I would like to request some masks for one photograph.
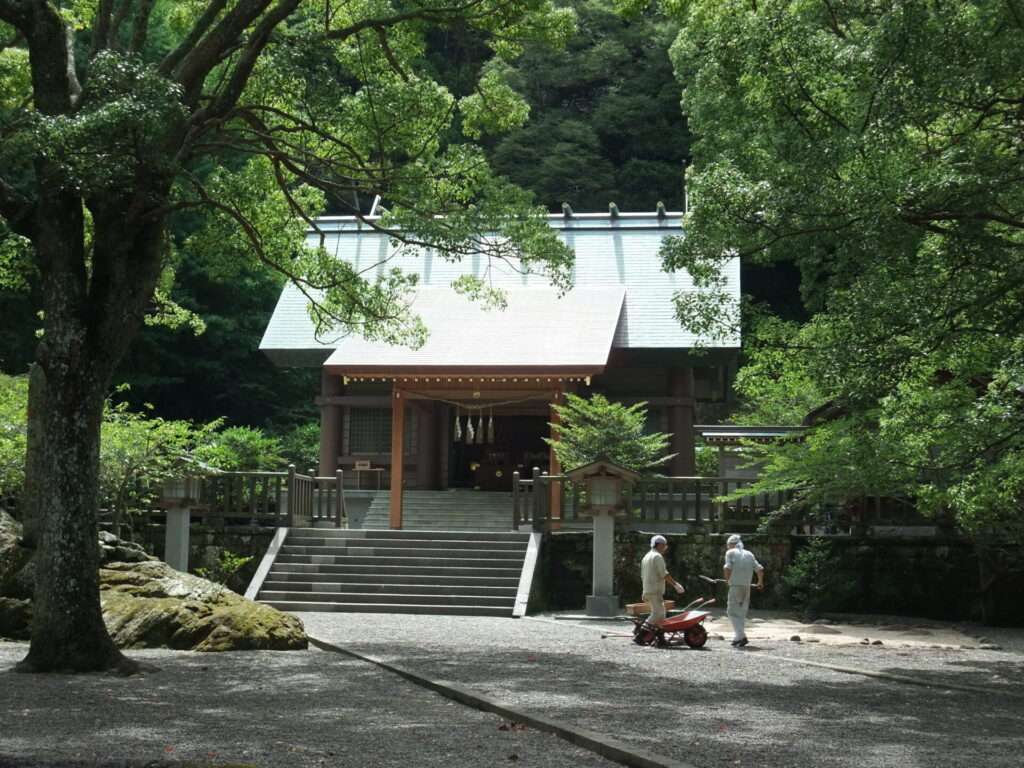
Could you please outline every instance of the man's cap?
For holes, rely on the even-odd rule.
[[[651,540],[651,547],[653,548],[660,544],[668,544],[667,540],[664,536],[660,535],[654,535]]]

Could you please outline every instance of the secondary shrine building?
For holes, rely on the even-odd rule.
[[[702,354],[694,354],[694,337],[683,330],[675,316],[674,293],[695,290],[689,274],[662,272],[659,248],[665,237],[681,234],[679,214],[551,215],[549,224],[576,254],[572,290],[560,297],[543,276],[520,273],[508,265],[472,256],[454,264],[431,252],[413,253],[392,245],[388,237],[348,217],[320,219],[318,226],[326,233],[325,248],[366,274],[397,268],[420,277],[412,308],[431,334],[419,350],[364,340],[356,334],[316,339],[305,296],[289,284],[282,293],[259,348],[281,366],[316,366],[322,369],[320,475],[332,475],[340,468],[363,488],[390,490],[393,512],[400,520],[402,490],[457,489],[510,490],[514,470],[528,477],[534,467],[557,475],[561,468],[544,441],[558,421],[550,405],[562,403],[567,391],[584,396],[598,392],[625,404],[647,401],[650,430],[672,433],[672,451],[678,454],[665,474],[695,475],[695,421],[716,422],[715,405],[728,400],[739,344],[739,335],[714,343]],[[464,274],[481,277],[507,294],[507,309],[488,309],[454,292],[451,283]],[[739,303],[739,259],[728,264],[728,286]],[[310,233],[311,246],[320,243],[320,236]]]

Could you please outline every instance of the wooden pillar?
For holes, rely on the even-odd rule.
[[[550,487],[551,496],[550,500],[549,513],[551,524],[551,530],[559,530],[561,515],[561,485],[553,482]],[[556,455],[555,451],[552,447],[549,454],[549,463],[548,474],[552,476],[561,474],[562,466]],[[550,407],[550,419],[551,427],[550,436],[552,440],[556,440],[560,437],[556,426],[561,423],[561,419],[554,407]],[[550,406],[565,404],[564,394],[565,388],[564,382],[559,380],[557,390],[552,396]]]
[[[390,524],[390,529],[402,529],[402,505],[404,460],[405,396],[398,389],[394,389],[392,395],[392,443],[391,447]]]
[[[341,452],[341,444],[343,424],[343,406],[321,403],[319,471],[319,476],[334,476],[338,466],[338,457]],[[344,390],[343,381],[339,375],[330,374],[325,369],[322,373],[321,392],[323,397],[342,394]]]
[[[672,459],[670,469],[673,476],[696,476],[695,419],[695,411],[693,371],[690,367],[669,369],[670,396],[683,401],[682,404],[669,406],[669,429],[671,433],[670,450],[677,455]]]
[[[417,412],[417,453],[416,484],[419,489],[437,489],[437,484],[439,456],[437,449],[437,435],[438,413],[437,403],[433,401],[427,401]]]

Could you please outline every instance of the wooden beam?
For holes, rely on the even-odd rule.
[[[367,407],[388,408],[391,404],[391,398],[386,394],[376,396],[356,395],[345,395],[337,394],[329,395],[325,394],[314,398],[314,402],[319,406],[330,405],[357,407]]]
[[[402,529],[402,503],[404,460],[404,446],[405,398],[403,393],[396,390],[392,394],[392,427],[390,525],[390,529]]]

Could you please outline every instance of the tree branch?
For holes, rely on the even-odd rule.
[[[219,63],[224,52],[234,46],[247,28],[271,5],[272,0],[240,0],[193,48],[183,59],[174,72],[175,80],[183,86],[185,92],[183,101],[187,104],[194,104],[198,102],[203,83],[211,70]]]
[[[89,59],[94,58],[100,51],[109,47],[109,40],[113,7],[115,0],[99,0],[99,4],[96,13],[96,20],[90,50]]]
[[[148,30],[148,25],[152,10],[153,10],[154,0],[140,0],[139,8],[137,9],[132,32],[129,42],[128,51],[130,53],[140,52],[145,42]]]
[[[120,0],[111,22],[110,38],[107,46],[114,50],[119,51],[123,50],[123,46],[120,38],[120,29],[124,22],[130,8],[133,4],[135,0]]]
[[[160,73],[168,77],[174,69],[186,55],[190,53],[198,42],[207,31],[227,4],[227,0],[214,0],[208,4],[205,11],[175,50],[170,53],[164,58],[159,67]]]
[[[482,0],[472,0],[464,4],[439,8],[421,8],[387,17],[365,19],[345,27],[328,32],[327,38],[343,41],[366,29],[385,29],[409,21],[426,21],[436,23],[445,23],[465,14],[470,9],[482,4]]]
[[[262,19],[248,41],[233,69],[225,87],[217,96],[212,104],[201,112],[202,119],[221,118],[230,112],[236,104],[251,76],[253,70],[270,38],[273,31],[295,11],[301,0],[279,0],[278,4]]]

